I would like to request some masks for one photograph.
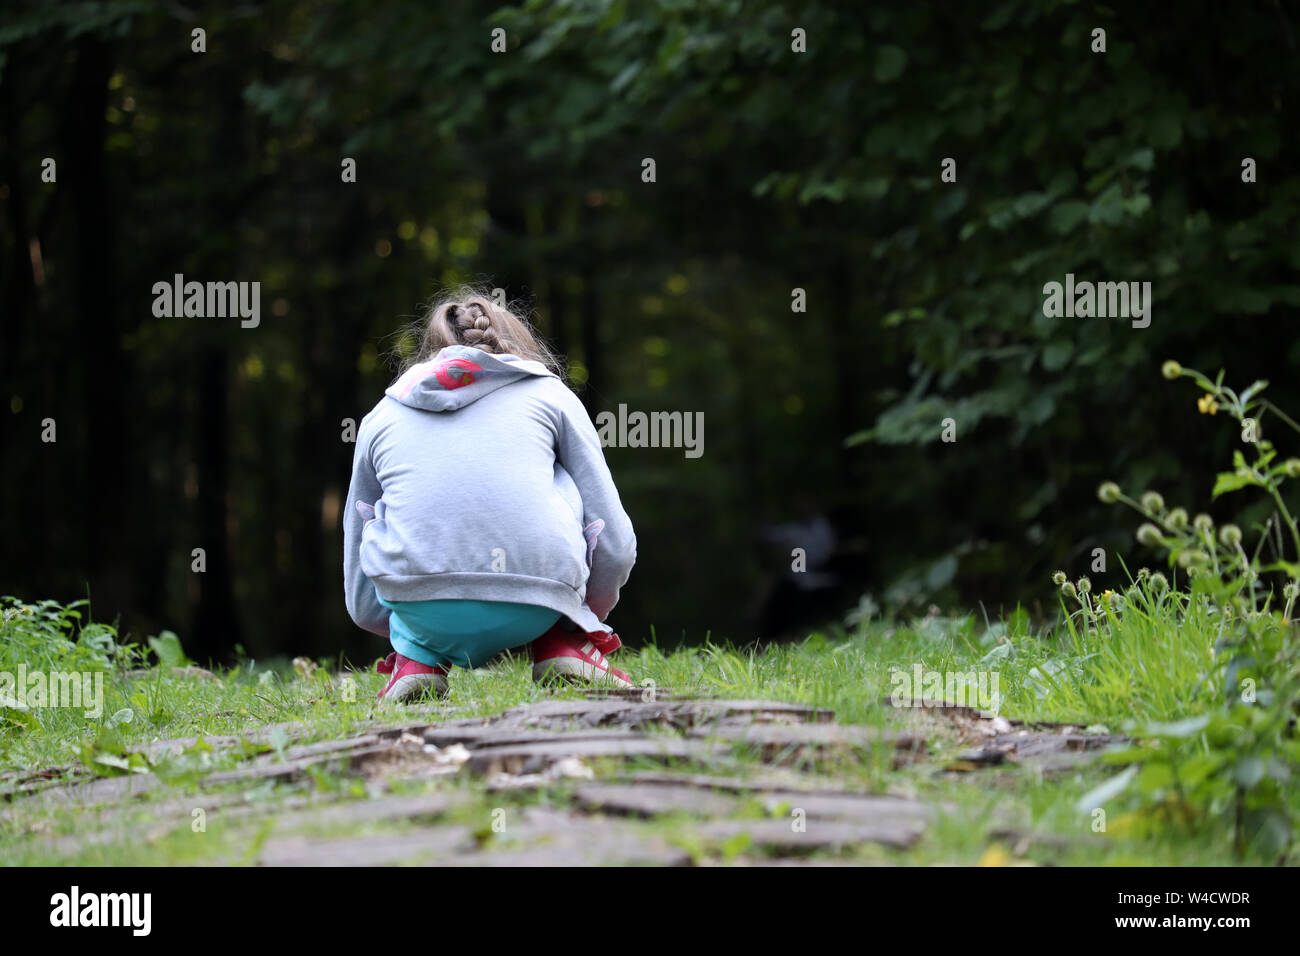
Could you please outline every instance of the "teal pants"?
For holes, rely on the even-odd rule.
[[[389,622],[391,647],[399,654],[429,666],[457,666],[471,668],[486,664],[501,651],[527,644],[550,629],[561,616],[558,611],[534,605],[458,599],[405,602],[390,602],[380,598],[380,603],[392,611]]]

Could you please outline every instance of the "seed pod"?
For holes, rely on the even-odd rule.
[[[1140,501],[1141,505],[1146,511],[1154,513],[1162,513],[1165,507],[1165,503],[1162,496],[1158,492],[1148,491],[1142,495]]]
[[[1177,361],[1171,360],[1167,360],[1162,364],[1161,372],[1164,378],[1170,380],[1176,379],[1181,374],[1182,370],[1181,366]]]
[[[1242,533],[1240,528],[1234,524],[1227,524],[1222,527],[1219,532],[1219,540],[1226,546],[1230,548],[1236,547],[1240,542],[1242,538]]]
[[[1059,587],[1065,583],[1068,579],[1064,571],[1054,571],[1051,577],[1053,584]]]
[[[1147,546],[1154,547],[1160,546],[1163,540],[1160,531],[1154,524],[1148,523],[1144,523],[1138,529],[1136,533],[1136,537],[1139,543]]]
[[[1208,514],[1202,513],[1198,513],[1193,520],[1193,525],[1197,531],[1205,533],[1211,532],[1215,526],[1212,519]]]
[[[1115,482],[1111,481],[1107,481],[1100,485],[1097,492],[1099,500],[1105,503],[1113,503],[1118,500],[1121,494],[1121,490]]]
[[[1177,530],[1181,530],[1187,526],[1189,520],[1187,511],[1184,508],[1176,507],[1169,512],[1166,519],[1169,525]]]

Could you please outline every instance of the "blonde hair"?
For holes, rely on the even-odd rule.
[[[440,295],[428,306],[424,317],[413,330],[418,338],[419,346],[415,354],[404,363],[402,371],[412,365],[427,361],[445,347],[453,345],[464,345],[494,354],[511,354],[521,358],[539,362],[562,378],[564,374],[563,362],[534,332],[529,321],[513,310],[525,311],[519,305],[501,306],[479,288],[466,285]]]

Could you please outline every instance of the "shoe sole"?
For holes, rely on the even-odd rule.
[[[591,683],[610,684],[623,687],[634,687],[632,683],[621,678],[612,672],[580,659],[572,657],[558,657],[533,664],[533,681],[540,683],[559,681],[574,683]]]
[[[440,675],[416,674],[400,678],[380,699],[381,703],[392,705],[411,703],[428,698],[443,698],[449,693],[448,680]]]

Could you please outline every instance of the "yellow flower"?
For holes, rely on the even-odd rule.
[[[1214,415],[1217,411],[1219,406],[1212,393],[1208,393],[1197,401],[1198,407],[1200,413]]]
[[[982,867],[1004,867],[1012,864],[1013,860],[1011,854],[999,844],[995,843],[988,847],[982,855],[976,865]]]

